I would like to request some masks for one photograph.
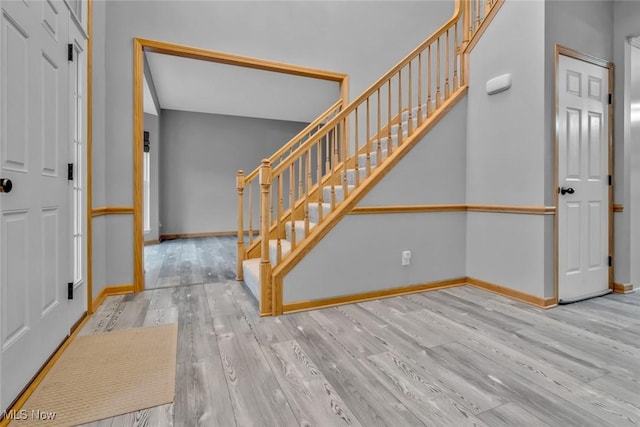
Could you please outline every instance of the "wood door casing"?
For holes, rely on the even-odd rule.
[[[561,300],[571,300],[607,291],[609,287],[609,179],[609,112],[608,108],[609,86],[609,69],[604,67],[560,54],[558,61],[558,184],[560,188],[571,189],[566,194],[558,194],[558,295]]]

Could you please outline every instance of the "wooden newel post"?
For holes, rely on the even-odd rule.
[[[246,251],[244,243],[244,228],[243,221],[244,217],[243,194],[245,185],[245,181],[243,171],[239,170],[237,173],[236,184],[238,197],[237,236],[237,275],[236,280],[243,280],[243,269],[242,264],[246,256]]]
[[[271,267],[269,245],[269,206],[272,177],[272,172],[270,160],[264,159],[261,164],[259,177],[261,190],[260,209],[261,214],[260,219],[261,256],[260,273],[261,292],[260,299],[260,310],[261,314],[271,314],[272,306]]]

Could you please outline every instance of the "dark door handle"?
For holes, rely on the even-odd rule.
[[[574,194],[575,190],[571,187],[565,188],[566,187],[561,187],[560,190],[561,195],[570,194]]]
[[[0,180],[0,193],[7,193],[11,192],[12,188],[12,182],[10,179],[2,178]]]

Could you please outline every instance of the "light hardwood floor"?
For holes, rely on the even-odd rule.
[[[254,303],[241,283],[231,281],[153,290],[134,295],[109,297],[84,327],[82,335],[178,321],[179,328],[175,403],[90,424],[94,426],[284,426],[305,425],[328,426],[352,425],[371,426],[459,426],[472,425],[505,426],[623,426],[640,424],[640,294],[614,295],[544,311],[471,287],[461,287],[270,318],[257,318]]]
[[[152,289],[185,285],[216,282],[235,279],[236,275],[235,268],[236,260],[237,236],[219,236],[217,237],[209,237],[169,240],[155,245],[145,246],[144,251],[145,281],[145,289]]]

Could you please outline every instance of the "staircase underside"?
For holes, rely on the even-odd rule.
[[[331,209],[331,203],[309,203],[309,234],[305,233],[305,222],[300,220],[294,221],[294,228],[290,222],[285,223],[285,236],[280,239],[269,239],[269,258],[274,277],[281,282],[283,278],[336,224],[356,206],[359,201],[375,187],[383,178],[467,93],[467,86],[459,89],[435,111],[427,117],[425,113],[420,124],[413,117],[412,132],[408,135],[408,113],[402,113],[402,125],[392,125],[391,130],[392,134],[391,155],[388,154],[388,137],[380,137],[386,148],[380,150],[380,157],[377,148],[377,136],[370,145],[375,150],[370,153],[371,174],[366,177],[366,152],[359,154],[355,160],[359,165],[358,171],[354,168],[347,169],[348,198],[344,199],[343,185],[335,185],[335,209]],[[260,303],[263,292],[260,277],[260,258],[251,258],[243,261],[244,280],[248,288]],[[297,248],[291,251],[291,228],[296,230]],[[324,200],[330,200],[332,187],[323,186]],[[403,131],[402,145],[398,145],[398,134],[401,127]],[[360,176],[359,186],[355,187],[357,172]],[[320,209],[322,209],[322,221],[319,222]],[[267,316],[273,313],[260,313]],[[426,112],[426,107],[421,110]]]

